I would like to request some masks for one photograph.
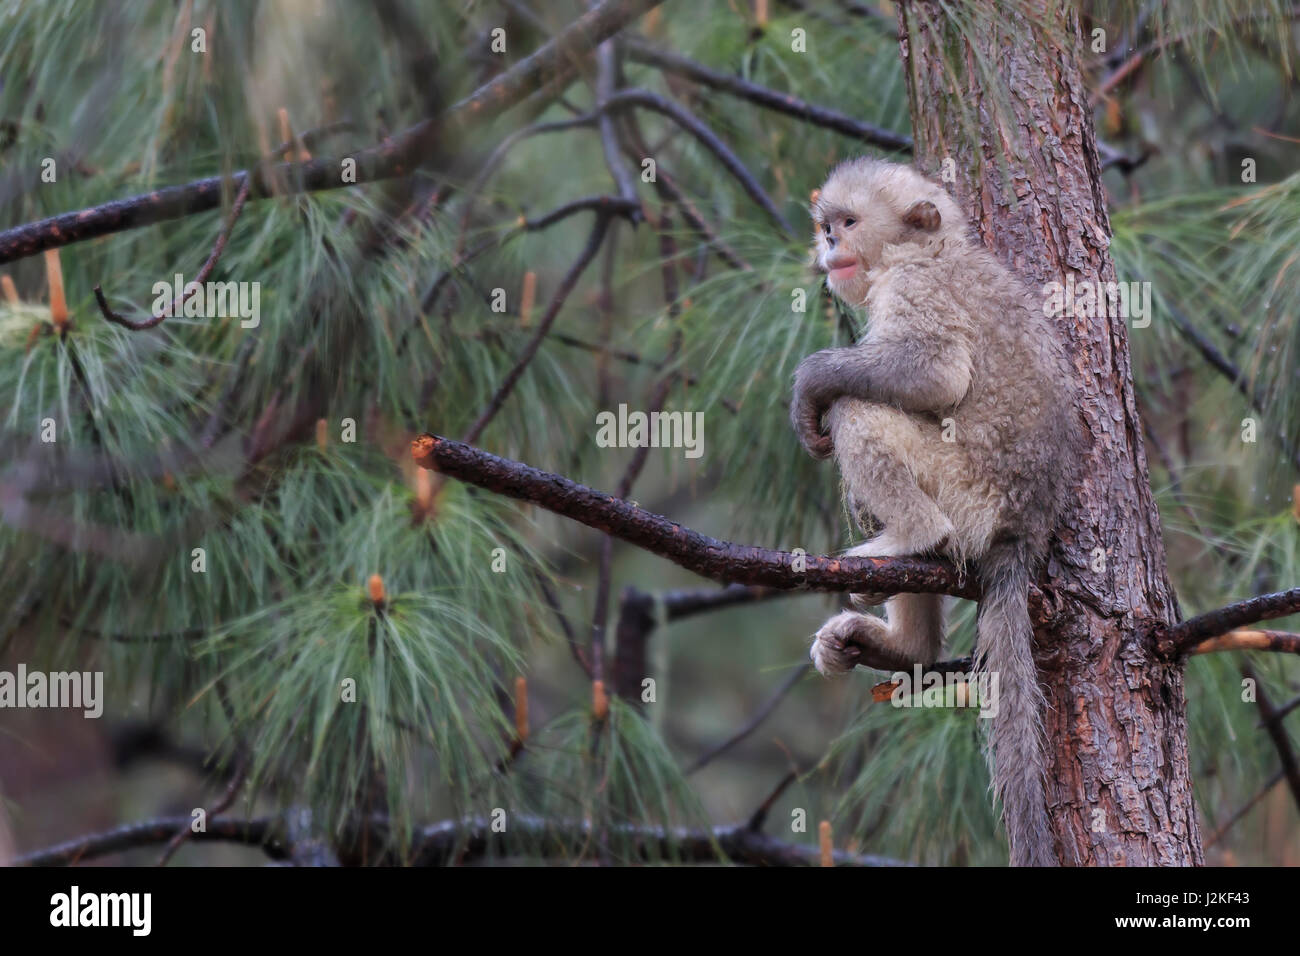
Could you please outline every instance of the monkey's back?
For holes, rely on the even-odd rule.
[[[867,302],[908,303],[908,315],[871,314],[872,323],[911,323],[919,329],[941,329],[958,347],[964,343],[970,353],[971,377],[966,396],[952,409],[934,416],[913,415],[925,434],[950,446],[927,463],[940,473],[918,477],[959,530],[958,558],[977,558],[998,535],[1026,538],[1034,552],[1040,554],[1061,510],[1063,494],[1077,468],[1080,444],[1072,381],[1063,336],[1029,289],[982,248],[968,248],[889,268]]]

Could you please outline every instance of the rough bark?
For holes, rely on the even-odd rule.
[[[1079,409],[1092,439],[1084,477],[1052,549],[1041,585],[1050,615],[1036,622],[1036,658],[1050,705],[1044,719],[1049,747],[1048,804],[1061,862],[1088,865],[1192,865],[1204,862],[1188,764],[1182,664],[1158,653],[1151,633],[1178,618],[1133,395],[1127,332],[1123,318],[1067,318],[1083,398]],[[939,0],[910,0],[899,5],[900,43],[909,92],[918,166],[936,174],[951,157],[957,193],[984,242],[1035,287],[1072,276],[1075,283],[1116,280],[1108,249],[1110,230],[1088,97],[1079,68],[1078,12],[1045,3],[1036,17],[984,0],[959,5],[967,26],[959,32]]]

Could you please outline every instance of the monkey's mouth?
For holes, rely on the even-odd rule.
[[[858,268],[858,263],[852,259],[841,259],[837,260],[832,260],[827,263],[828,274],[831,281],[844,281],[850,279],[856,272]]]

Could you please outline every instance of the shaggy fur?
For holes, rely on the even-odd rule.
[[[853,511],[883,521],[884,531],[847,554],[861,556],[945,555],[960,563],[977,561],[983,594],[978,621],[978,666],[999,673],[1000,696],[991,734],[994,790],[1001,802],[1014,865],[1056,864],[1044,793],[1043,697],[1033,659],[1026,595],[1077,469],[1082,443],[1071,372],[1061,334],[1037,297],[970,234],[958,206],[942,188],[909,167],[864,158],[842,164],[833,171],[813,204],[816,258],[836,296],[869,312],[869,330],[856,346],[824,350],[806,358],[796,371],[791,415],[802,444],[815,457],[835,454]],[[829,619],[815,636],[810,656],[824,675],[846,672],[858,663],[899,659],[928,664],[940,658],[944,626],[940,596],[900,594],[887,599],[884,618],[848,611]]]

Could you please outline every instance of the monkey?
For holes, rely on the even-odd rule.
[[[1085,447],[1069,353],[1063,334],[1027,285],[1000,262],[973,233],[949,192],[911,167],[865,157],[838,164],[813,199],[814,257],[833,295],[849,306],[867,310],[867,330],[855,345],[818,351],[797,365],[790,416],[801,445],[818,460],[835,455],[851,513],[873,516],[884,528],[846,556],[938,556],[976,565],[980,592],[976,668],[999,675],[999,697],[989,739],[993,792],[1001,803],[1012,865],[1054,866],[1058,864],[1047,814],[1042,716],[1046,703],[1034,661],[1027,592],[1043,561]],[[944,636],[942,595],[853,595],[854,607],[828,619],[815,634],[809,656],[824,677],[849,672],[859,663],[889,669],[938,661]],[[862,611],[885,600],[883,618]]]

